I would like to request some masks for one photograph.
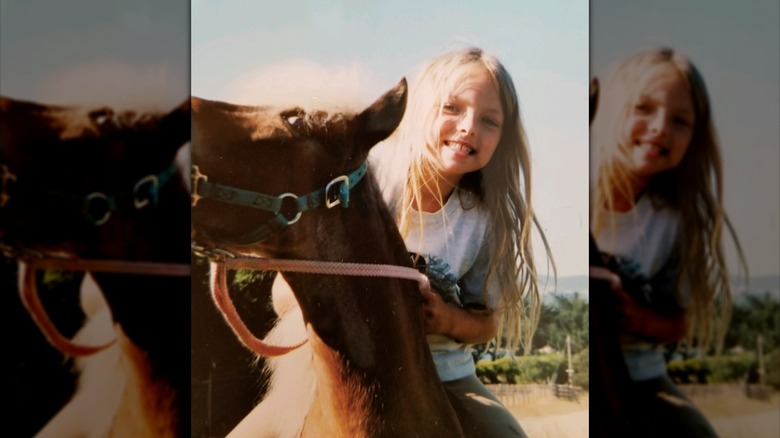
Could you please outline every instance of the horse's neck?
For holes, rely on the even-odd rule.
[[[179,427],[187,423],[189,406],[187,373],[181,371],[189,366],[189,311],[182,312],[184,304],[190,301],[190,277],[178,277],[147,275],[106,274],[97,273],[92,274],[110,305],[115,322],[123,330],[125,343],[123,350],[131,362],[135,378],[128,391],[137,391],[135,404],[146,403],[144,410],[153,402],[160,405],[153,409],[165,409],[179,412],[174,419]],[[190,257],[187,241],[190,237],[187,228],[181,226],[181,220],[189,211],[189,194],[177,185],[180,180],[173,180],[160,192],[160,203],[148,211],[141,211],[148,235],[126,238],[136,240],[128,242],[130,254],[139,247],[145,255],[135,259],[128,257],[129,261],[172,263],[189,263]],[[166,398],[155,401],[149,397]],[[138,415],[131,412],[124,415]],[[146,394],[150,387],[154,390]]]
[[[150,236],[140,236],[141,240],[145,239],[151,240],[152,248],[151,261],[157,261],[169,263],[190,263],[190,257],[189,243],[190,237],[189,228],[181,226],[185,220],[189,220],[190,214],[190,194],[188,190],[183,184],[180,173],[176,172],[172,179],[160,192],[159,204],[149,210],[148,215],[145,219]]]
[[[309,344],[317,360],[312,363],[317,385],[311,407],[306,417],[301,436],[306,437],[316,437],[320,436],[362,438],[377,436],[379,432],[371,420],[373,411],[371,403],[375,395],[375,385],[367,386],[359,377],[346,370],[347,363],[338,353],[326,345],[309,325]]]
[[[123,397],[112,426],[111,437],[174,437],[179,435],[176,429],[178,420],[175,405],[175,395],[169,387],[153,377],[153,370],[145,353],[132,343],[119,329],[119,345],[122,352],[123,366],[127,380]]]
[[[105,229],[101,231],[101,244],[98,250],[97,258],[144,262],[175,263],[189,263],[190,259],[189,242],[190,236],[188,227],[182,225],[189,219],[190,211],[189,193],[181,180],[181,175],[177,172],[167,184],[160,189],[158,205],[149,205],[139,210],[125,210],[116,213],[116,218],[112,218],[104,225]]]
[[[424,334],[420,293],[416,282],[408,280],[371,278],[351,276],[320,276],[285,274],[293,289],[305,292],[297,295],[307,321],[317,333],[317,346],[314,350],[318,369],[318,391],[329,391],[317,396],[330,411],[322,414],[336,415],[353,427],[375,436],[372,427],[381,435],[391,434],[386,425],[397,427],[391,435],[400,436],[409,433],[422,431],[421,437],[457,431],[457,421],[438,378]],[[405,247],[388,212],[382,206],[368,203],[383,201],[374,199],[357,199],[339,215],[329,214],[331,222],[322,224],[330,233],[314,232],[314,248],[327,248],[331,260],[398,265],[410,265]],[[371,414],[364,418],[349,410],[364,411]],[[369,419],[381,419],[381,424],[373,424]],[[320,386],[322,381],[328,382],[326,389]]]

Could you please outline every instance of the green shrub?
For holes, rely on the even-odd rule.
[[[709,368],[711,371],[708,381],[711,383],[729,383],[742,381],[752,368],[757,367],[757,362],[755,356],[751,353],[736,355],[727,355],[708,358]]]
[[[566,358],[560,353],[540,356],[524,356],[516,357],[514,361],[510,358],[503,358],[493,361],[481,361],[476,364],[477,375],[484,383],[509,383],[513,384],[528,383],[546,383],[556,375],[556,370],[559,374],[563,373],[565,380]]]
[[[574,385],[584,388],[587,392],[589,388],[589,349],[587,347],[572,357],[574,372],[572,379]]]
[[[669,361],[667,365],[668,371],[668,375],[677,383],[683,384],[702,383],[707,383],[711,371],[708,361],[700,358],[692,358],[684,360],[675,360]]]

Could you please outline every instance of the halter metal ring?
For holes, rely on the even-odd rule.
[[[134,208],[139,209],[144,208],[151,200],[154,206],[158,201],[159,182],[157,175],[147,175],[136,183],[133,189],[134,201]],[[143,186],[148,184],[150,186],[149,191],[149,197],[143,199],[139,199],[139,191]]]
[[[298,199],[298,196],[292,193],[287,192],[289,193],[284,193],[278,196],[277,198],[281,200],[285,198],[289,198]],[[298,211],[295,217],[287,222],[287,225],[291,225],[297,222],[300,218],[302,214],[302,212]],[[280,210],[275,213],[279,214],[282,214],[281,210],[281,206],[280,205]]]
[[[86,196],[84,204],[84,213],[86,216],[94,225],[99,226],[105,223],[111,215],[111,203],[108,197],[104,193],[98,192],[94,192]],[[95,200],[102,200],[105,206],[103,214],[98,218],[94,217],[91,210],[92,202]]]

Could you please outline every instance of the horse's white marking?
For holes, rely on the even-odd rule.
[[[135,346],[113,322],[110,309],[99,288],[89,274],[82,284],[80,298],[82,307],[87,316],[87,322],[74,338],[74,342],[88,344],[99,344],[115,337],[120,341],[101,352],[76,360],[74,367],[79,373],[77,388],[72,398],[44,427],[35,437],[41,438],[103,438],[108,436],[117,437],[158,437],[171,435],[170,415],[166,409],[171,395],[163,386],[151,384],[151,369],[144,353]]]
[[[276,437],[283,438],[300,436],[304,421],[314,396],[315,386],[315,379],[312,363],[313,359],[311,347],[307,344],[287,354],[273,359],[267,359],[266,372],[270,374],[270,386],[265,397],[229,434],[228,438],[253,437]],[[280,316],[276,325],[265,339],[273,345],[288,345],[299,341],[307,335],[301,311],[287,283],[278,276],[272,291],[274,308]]]
[[[262,437],[292,438],[313,433],[317,435],[324,431],[303,429],[308,415],[313,413],[319,418],[312,420],[321,426],[326,425],[337,436],[361,437],[366,432],[365,411],[371,392],[351,378],[344,383],[344,363],[339,355],[318,338],[312,327],[304,322],[301,310],[289,285],[278,274],[272,289],[273,307],[280,317],[276,325],[264,340],[274,345],[289,345],[309,336],[310,342],[288,354],[267,360],[266,371],[270,375],[268,392],[265,397],[229,434],[227,438]],[[343,382],[346,386],[347,393],[333,394],[326,389],[331,386],[340,386]],[[344,421],[331,417],[337,413],[347,417],[352,421]],[[311,405],[317,397],[316,406]],[[314,359],[316,348],[318,359]]]
[[[77,389],[72,399],[47,424],[38,434],[38,438],[65,438],[72,437],[101,438],[108,435],[125,390],[127,378],[123,367],[119,343],[114,345],[94,355],[75,360],[75,367],[80,373]],[[89,275],[81,289],[81,301],[88,316],[88,321],[75,337],[74,341],[89,345],[102,343],[115,336],[110,310],[94,282]]]

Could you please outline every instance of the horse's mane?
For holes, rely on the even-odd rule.
[[[363,108],[375,98],[378,90],[372,89],[372,84],[378,81],[371,81],[372,74],[364,68],[357,64],[348,65],[322,64],[307,60],[296,60],[268,66],[248,73],[215,99],[240,104],[249,104],[262,101],[265,105],[283,108],[299,107],[307,112],[322,110],[330,113],[353,112]]]

